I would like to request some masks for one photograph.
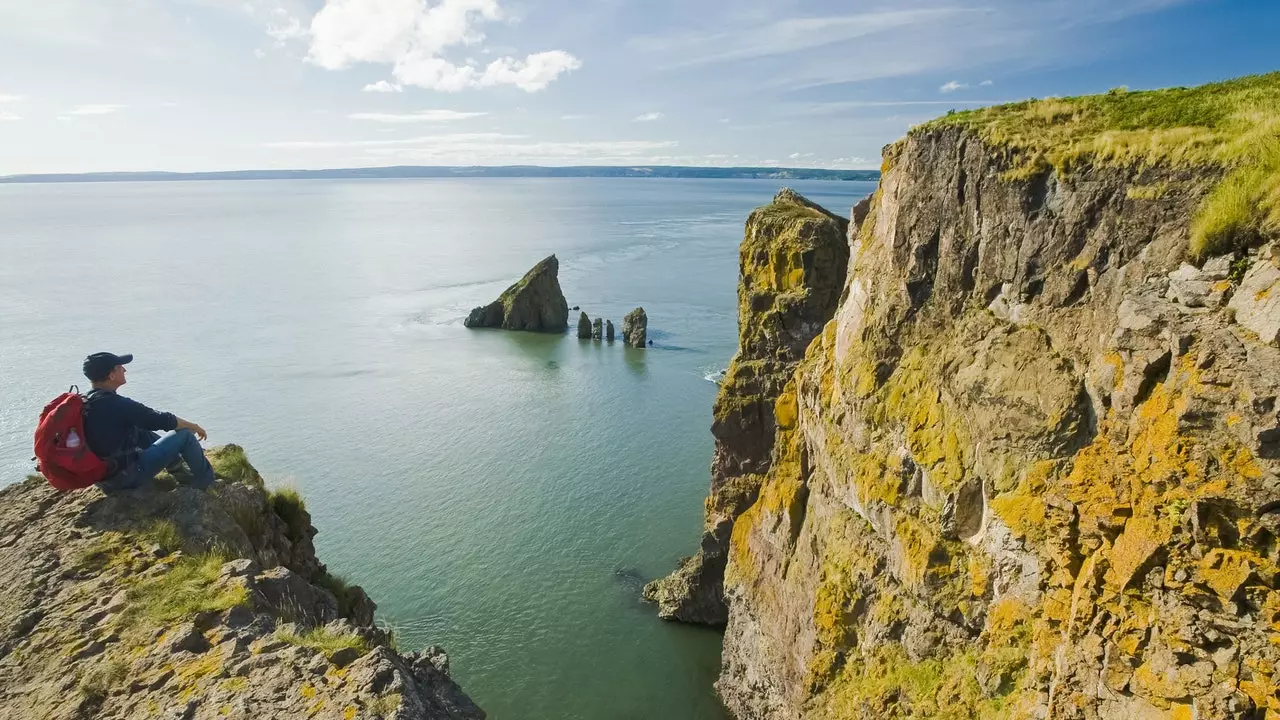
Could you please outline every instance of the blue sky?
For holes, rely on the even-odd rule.
[[[1266,0],[342,0],[0,0],[0,173],[349,167],[406,164],[611,164],[773,165],[841,168],[877,168],[881,148],[914,125],[946,110],[1031,97],[1193,84],[1280,68],[1280,2]]]

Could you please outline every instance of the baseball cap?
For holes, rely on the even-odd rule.
[[[132,354],[117,355],[106,352],[98,352],[87,356],[83,364],[83,371],[85,376],[92,381],[104,380],[116,366],[128,364],[133,358]]]

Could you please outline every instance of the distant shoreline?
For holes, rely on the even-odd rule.
[[[308,170],[254,170],[181,173],[156,171],[61,174],[27,174],[0,176],[0,184],[44,183],[192,181],[242,180],[371,179],[454,178],[486,177],[491,178],[665,178],[688,179],[740,179],[878,181],[880,173],[875,170],[839,170],[763,167],[613,166],[569,166],[565,167],[521,166],[397,166],[393,167]]]

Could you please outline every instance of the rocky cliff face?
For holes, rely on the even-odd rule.
[[[882,183],[852,244],[849,277],[837,314],[812,343],[773,406],[777,429],[758,497],[733,525],[724,584],[729,613],[719,690],[732,712],[743,718],[833,717],[1269,718],[1280,715],[1280,353],[1275,338],[1280,162],[1273,162],[1280,75],[1207,88],[1048,101],[959,115],[921,127],[886,151]],[[1261,191],[1239,178],[1261,179]]]
[[[538,263],[520,280],[505,291],[493,303],[473,309],[463,324],[469,328],[497,328],[512,330],[552,333],[564,333],[568,326],[568,306],[558,281],[558,260],[554,254]]]
[[[220,479],[208,493],[176,485],[163,473],[157,489],[106,496],[96,489],[60,495],[39,477],[0,490],[0,717],[18,719],[210,719],[304,718],[465,719],[485,716],[448,677],[447,657],[437,648],[402,656],[385,633],[373,625],[374,605],[363,591],[330,575],[315,556],[309,515],[295,493],[267,491],[239,448],[229,446],[210,453]]]
[[[834,313],[848,267],[847,222],[788,189],[780,192],[770,205],[755,210],[748,220],[740,250],[739,349],[728,370],[716,400],[712,433],[716,440],[704,533],[697,554],[683,561],[671,576],[647,585],[644,597],[658,603],[660,617],[721,626],[727,618],[722,585],[728,543],[734,520],[756,497],[761,479],[770,466],[775,434],[775,401],[801,359],[806,348]]]

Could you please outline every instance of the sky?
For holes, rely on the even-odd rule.
[[[878,167],[881,148],[916,124],[950,110],[1029,98],[1194,84],[1280,69],[1280,0],[38,0],[0,0],[0,174],[147,170],[191,171],[408,165],[643,165],[778,166],[853,169]]]

